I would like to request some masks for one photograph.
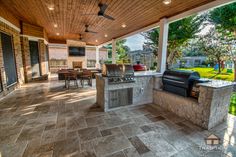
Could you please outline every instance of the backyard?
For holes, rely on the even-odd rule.
[[[179,70],[188,70],[195,71],[199,72],[200,76],[204,78],[215,79],[225,80],[229,81],[233,81],[234,79],[234,73],[227,73],[227,69],[225,69],[219,74],[218,75],[218,71],[213,68],[204,68],[199,67],[195,68],[182,68]],[[231,98],[231,102],[229,110],[229,114],[230,113],[234,115],[236,115],[236,92],[232,94]]]
[[[200,76],[204,78],[215,79],[230,81],[233,81],[234,79],[234,73],[227,73],[227,69],[224,69],[219,75],[218,70],[214,70],[214,68],[204,68],[198,67],[196,68],[182,68],[180,69],[186,70],[190,70],[199,72]]]

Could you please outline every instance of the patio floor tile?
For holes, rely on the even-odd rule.
[[[82,89],[74,89],[66,90],[63,88],[64,82],[56,81],[47,81],[49,82],[32,83],[25,85],[0,101],[0,152],[3,157],[28,157],[41,156],[56,157],[60,156],[97,157],[156,157],[160,156],[189,157],[197,157],[201,155],[214,156],[223,156],[227,155],[232,157],[236,155],[235,136],[236,138],[236,120],[235,116],[229,115],[228,121],[208,131],[201,128],[169,112],[154,104],[144,105],[117,110],[105,113],[102,109],[95,104],[96,100],[95,83],[93,87],[86,87]],[[220,151],[216,150],[212,151],[201,149],[206,146],[204,139],[211,134],[215,134],[221,138]]]

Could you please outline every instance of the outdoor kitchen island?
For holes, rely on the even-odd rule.
[[[145,104],[154,104],[167,110],[179,116],[184,118],[201,127],[205,129],[210,129],[224,121],[227,118],[229,105],[233,87],[233,83],[227,81],[215,80],[211,80],[210,82],[200,83],[196,85],[199,91],[198,97],[186,97],[182,96],[163,90],[163,75],[159,73],[153,72],[139,72],[134,74],[133,78],[134,82],[125,82],[109,83],[109,77],[105,77],[100,74],[96,75],[97,100],[97,104],[103,108],[105,112],[113,110],[124,107],[127,107]]]
[[[234,84],[232,82],[219,80],[210,80],[210,82],[198,83],[197,85],[199,92],[199,96],[196,98],[189,97],[185,97],[168,92],[163,90],[162,86],[162,77],[155,77],[153,93],[153,103],[158,105],[167,110],[172,112],[177,115],[184,118],[201,127],[208,130],[216,126],[226,120],[230,103],[230,99],[232,92]]]
[[[105,112],[117,109],[123,107],[154,103],[153,102],[153,86],[154,76],[161,76],[161,74],[160,73],[152,72],[135,72],[133,78],[134,76],[134,82],[116,83],[109,83],[108,78],[109,77],[104,77],[100,74],[97,74],[96,77],[97,99],[97,104],[103,108]]]

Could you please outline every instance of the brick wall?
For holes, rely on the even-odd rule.
[[[30,82],[32,78],[31,62],[30,57],[29,42],[28,38],[26,37],[21,36],[21,41],[22,57],[24,70],[25,82]]]
[[[1,76],[3,88],[3,92],[0,93],[0,97],[5,95],[7,94],[24,83],[24,72],[22,58],[21,46],[20,39],[20,35],[18,31],[4,23],[0,21],[0,31],[7,34],[12,36],[13,44],[14,44],[13,48],[15,56],[16,68],[18,80],[17,84],[13,85],[14,86],[7,87],[7,85],[4,68],[3,55],[1,42],[1,38],[0,41],[0,58]]]
[[[41,73],[43,75],[47,74],[46,65],[46,46],[44,42],[44,40],[40,40],[42,39],[38,40],[39,46],[39,53],[40,59]]]

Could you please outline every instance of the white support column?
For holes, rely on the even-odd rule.
[[[96,46],[96,68],[100,69],[99,56],[99,48],[100,47]]]
[[[168,19],[164,18],[160,20],[160,26],[159,24],[160,28],[159,38],[158,53],[158,60],[157,71],[161,73],[163,73],[166,69],[167,55],[167,51],[168,35],[168,25],[169,25],[167,20]]]
[[[114,39],[112,39],[112,64],[115,64],[116,62],[116,40]]]

